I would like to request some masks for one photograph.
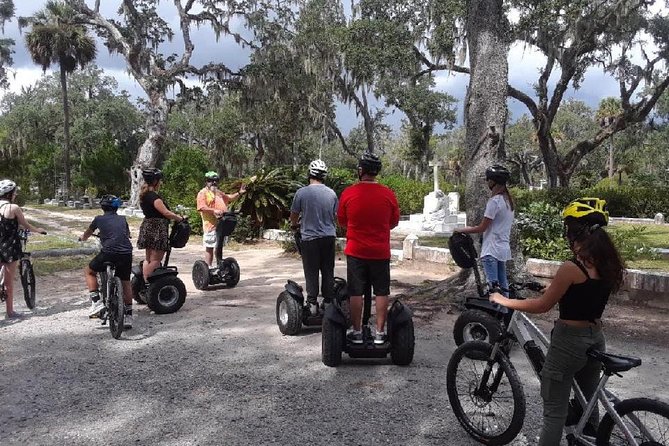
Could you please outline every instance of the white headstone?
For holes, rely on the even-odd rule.
[[[459,206],[460,194],[457,192],[451,192],[449,193],[448,194],[448,214],[451,215],[457,215],[459,211]]]
[[[657,224],[663,224],[665,223],[665,219],[663,214],[661,213],[657,213],[654,217],[654,223]]]

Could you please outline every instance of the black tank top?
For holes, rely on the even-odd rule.
[[[581,262],[575,258],[570,261],[578,266],[587,278],[585,282],[571,285],[569,287],[559,302],[559,319],[594,322],[601,317],[611,292],[610,287],[605,284],[601,279],[591,279],[587,270]]]

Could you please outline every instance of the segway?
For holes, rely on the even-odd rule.
[[[302,326],[321,326],[323,319],[323,313],[325,309],[325,302],[321,302],[318,306],[317,313],[313,315],[309,305],[304,296],[302,287],[292,280],[287,280],[284,291],[279,294],[276,305],[276,319],[280,332],[285,335],[297,335],[301,330]],[[343,278],[334,277],[334,286],[333,299],[339,302],[347,298],[346,293],[346,282]]]
[[[136,266],[132,268],[132,274],[131,283],[134,300],[141,304],[147,304],[149,308],[157,314],[167,314],[176,312],[184,305],[187,294],[185,284],[177,277],[178,273],[177,266],[168,265],[172,248],[182,248],[186,245],[190,232],[189,222],[185,219],[179,223],[175,222],[172,226],[168,246],[164,260],[159,267],[154,270],[148,278],[148,283],[145,282],[143,275],[143,260]]]
[[[411,310],[396,298],[389,308],[386,322],[387,326],[387,339],[385,343],[379,345],[375,344],[369,324],[371,313],[371,287],[364,292],[364,299],[362,331],[362,344],[355,344],[347,339],[346,334],[350,318],[341,302],[335,301],[325,308],[322,324],[322,361],[326,366],[335,367],[341,363],[343,351],[353,358],[385,358],[390,353],[392,362],[397,365],[409,365],[413,359],[415,343],[414,330]]]
[[[222,250],[224,238],[233,233],[237,223],[237,216],[238,212],[225,212],[222,217],[218,219],[216,230],[217,236],[217,241],[215,249],[216,266],[210,267],[205,261],[199,260],[194,263],[192,271],[192,278],[194,286],[199,290],[207,290],[211,285],[224,284],[229,288],[235,287],[238,283],[240,279],[240,268],[237,261],[232,257],[222,258]]]

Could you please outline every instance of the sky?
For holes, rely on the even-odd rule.
[[[228,37],[217,42],[212,31],[205,27],[192,29],[192,36],[195,47],[192,63],[198,65],[223,59],[231,69],[235,69],[244,65],[248,59],[248,51],[242,49]],[[21,34],[15,18],[5,25],[5,37],[15,39],[14,65],[10,68],[9,91],[20,92],[21,88],[34,84],[44,75],[41,68],[33,63],[24,45],[25,33]],[[509,56],[509,83],[516,88],[534,96],[532,87],[545,60],[541,54],[519,44],[512,46]],[[592,108],[596,108],[602,98],[609,96],[617,96],[619,92],[616,81],[596,67],[588,71],[580,89],[576,91],[570,88],[565,98],[582,100]],[[98,55],[95,63],[118,81],[120,90],[127,90],[132,96],[144,98],[144,94],[136,81],[127,73],[124,59],[117,55],[110,55],[98,39]],[[468,75],[440,72],[435,77],[437,90],[443,91],[458,99],[457,110],[458,122],[462,123],[463,111],[462,103],[468,81]],[[354,108],[341,103],[337,110],[337,121],[342,131],[346,134],[359,124]],[[45,6],[46,0],[15,0],[16,16],[29,16]],[[162,1],[159,6],[159,13],[178,29],[177,15],[173,3]],[[389,109],[390,113],[385,122],[395,129],[399,129],[404,115],[399,110]],[[526,107],[517,101],[509,99],[509,110],[514,120],[526,113]],[[105,0],[102,4],[102,12],[108,17],[114,13],[119,1]],[[171,45],[174,50],[165,52],[181,53],[181,43],[176,39]],[[377,101],[374,106],[382,108],[383,104]],[[556,74],[551,75],[551,81],[555,82]],[[0,98],[6,93],[0,90]]]

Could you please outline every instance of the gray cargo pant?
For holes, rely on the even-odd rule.
[[[591,346],[601,351],[605,351],[605,341],[601,326],[583,327],[575,327],[556,321],[551,337],[551,342],[547,355],[545,364],[541,372],[541,394],[543,401],[543,426],[540,439],[539,446],[559,446],[567,416],[571,388],[574,377],[588,400],[593,395],[600,377],[601,369],[601,363],[586,356],[586,352]],[[598,422],[598,414],[594,410],[590,420],[596,426]]]

